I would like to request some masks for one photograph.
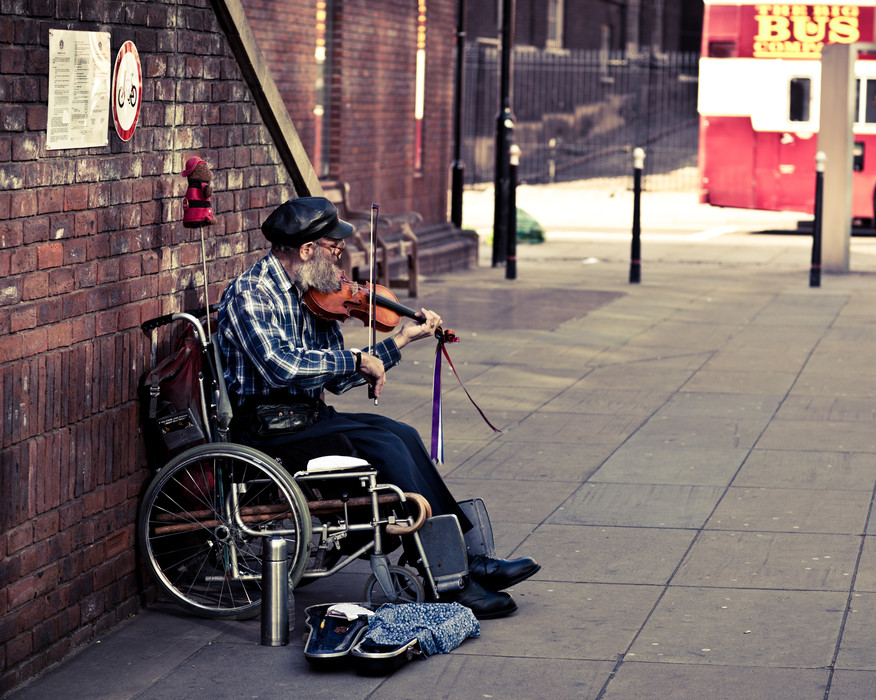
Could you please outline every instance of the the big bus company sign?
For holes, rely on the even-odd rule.
[[[868,42],[873,34],[873,8],[850,5],[826,5],[770,4],[765,3],[752,5],[752,33],[751,56],[757,58],[799,58],[818,59],[825,43],[852,43],[863,40]]]

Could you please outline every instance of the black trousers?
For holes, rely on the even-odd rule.
[[[279,458],[289,472],[305,469],[308,459],[333,454],[353,455],[367,460],[379,473],[382,479],[408,492],[420,493],[430,503],[434,515],[456,514],[463,532],[468,531],[473,526],[461,510],[435,466],[419,434],[413,427],[380,415],[365,413],[340,413],[330,406],[321,403],[318,421],[312,426],[298,433],[274,437],[261,437],[246,428],[244,420],[234,424],[235,439]]]

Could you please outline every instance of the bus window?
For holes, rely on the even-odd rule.
[[[790,79],[789,121],[796,122],[808,122],[810,118],[810,98],[811,78],[798,78]]]
[[[876,80],[868,80],[866,82],[866,95],[865,118],[866,123],[876,123]]]
[[[708,43],[708,56],[712,58],[735,58],[737,55],[736,41],[727,41],[715,40]]]
[[[861,79],[857,78],[855,82],[855,96],[854,119],[855,123],[859,123],[861,120],[860,102],[861,96]]]

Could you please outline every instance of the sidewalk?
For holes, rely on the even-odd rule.
[[[468,640],[450,654],[411,662],[390,677],[366,678],[347,670],[316,674],[302,657],[303,609],[313,603],[360,599],[364,569],[296,590],[295,629],[286,648],[261,647],[259,621],[227,622],[190,618],[169,604],[152,606],[10,697],[20,700],[39,698],[545,698],[751,698],[832,700],[876,697],[876,523],[870,522],[876,477],[876,359],[876,238],[852,240],[852,274],[823,276],[820,288],[809,288],[810,239],[802,236],[750,233],[796,225],[797,215],[711,209],[697,204],[693,194],[644,194],[641,284],[628,284],[632,193],[577,185],[518,189],[518,204],[547,227],[547,244],[519,247],[516,281],[489,266],[490,249],[484,244],[479,269],[424,281],[418,305],[435,308],[463,341],[448,349],[467,390],[502,434],[492,434],[449,374],[445,381],[446,480],[457,497],[482,496],[490,509],[500,555],[533,555],[543,564],[540,573],[512,590],[520,610],[511,618],[481,622],[482,637]],[[377,410],[429,432],[432,348],[425,342],[394,369]],[[466,193],[465,224],[481,230],[491,227],[491,193]],[[341,409],[370,410],[364,392],[332,401]],[[348,344],[360,343],[363,329],[350,327]]]

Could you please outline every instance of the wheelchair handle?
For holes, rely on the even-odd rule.
[[[207,311],[207,307],[201,307],[197,309],[179,313],[173,313],[164,315],[144,321],[140,326],[142,331],[146,334],[159,327],[170,324],[174,321],[191,316],[196,317],[202,317],[206,315]]]

